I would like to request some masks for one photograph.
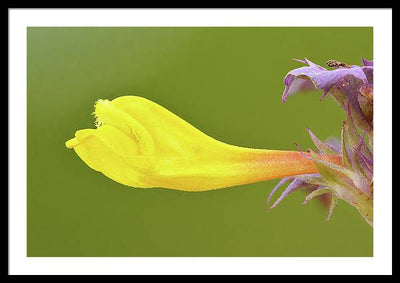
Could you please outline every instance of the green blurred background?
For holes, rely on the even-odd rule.
[[[290,58],[307,58],[323,66],[328,59],[336,59],[351,64],[361,64],[361,57],[373,59],[373,28],[266,28],[262,27],[190,28],[51,28],[30,27],[28,31],[28,142],[28,203],[28,256],[303,256],[373,256],[373,231],[364,221],[355,209],[343,202],[339,203],[331,220],[325,224],[326,212],[316,199],[303,207],[304,192],[298,191],[285,200],[275,210],[266,213],[266,197],[279,180],[275,180],[201,193],[192,193],[161,189],[135,189],[118,184],[86,166],[72,150],[68,150],[64,144],[78,129],[94,127],[93,104],[99,98],[112,99],[122,95],[133,94],[145,97],[162,105],[214,138],[232,144],[249,147],[297,150],[293,142],[299,143],[304,148],[313,146],[305,129],[308,125],[320,139],[339,135],[344,114],[331,98],[320,103],[318,91],[291,97],[285,104],[281,103],[284,76],[290,70],[303,65]]]

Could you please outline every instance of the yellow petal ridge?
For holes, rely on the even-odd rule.
[[[66,148],[73,148],[80,158],[91,168],[102,173],[115,181],[128,186],[140,188],[158,187],[188,191],[203,191],[251,183],[288,176],[318,172],[313,161],[303,156],[300,152],[246,148],[230,145],[216,140],[197,129],[173,113],[158,104],[144,98],[136,96],[123,96],[110,101],[101,99],[96,102],[94,114],[97,122],[97,129],[87,129],[76,131],[75,137],[66,142]],[[325,160],[337,164],[341,164],[341,157],[337,155],[319,156]]]

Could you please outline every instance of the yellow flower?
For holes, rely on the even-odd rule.
[[[96,102],[94,114],[96,118],[97,128],[80,130],[75,133],[75,137],[66,142],[67,148],[73,148],[80,158],[91,168],[124,185],[140,188],[160,187],[188,191],[202,191],[256,182],[287,176],[319,172],[313,162],[297,151],[287,151],[252,149],[230,145],[216,140],[208,136],[171,112],[159,105],[142,97],[132,96],[123,96],[110,101],[101,99]],[[341,164],[341,156],[328,155],[320,157],[330,162]]]

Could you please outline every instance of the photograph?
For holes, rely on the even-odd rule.
[[[392,226],[392,116],[391,9],[47,9],[15,9],[9,9],[9,232],[9,273],[16,275],[213,275],[391,274]]]
[[[373,94],[373,28],[327,28],[209,27],[84,28],[32,27],[27,30],[27,109],[28,117],[27,154],[28,256],[372,256],[373,190],[372,170]]]

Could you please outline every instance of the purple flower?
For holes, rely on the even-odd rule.
[[[329,70],[312,62],[307,59],[301,60],[296,61],[309,65],[292,70],[288,73],[284,80],[285,88],[281,101],[286,102],[288,96],[295,94],[296,92],[313,89],[318,89],[324,91],[320,99],[332,95],[341,107],[345,110],[349,106],[356,125],[371,135],[373,128],[373,122],[372,111],[373,97],[372,93],[373,85],[373,61],[363,60],[363,66],[350,65],[334,60],[327,61],[328,66],[333,67],[333,70]]]
[[[314,197],[330,196],[330,202],[327,220],[329,220],[338,200],[342,200],[356,208],[370,226],[373,222],[373,167],[372,136],[373,126],[372,122],[373,112],[373,61],[363,60],[363,66],[348,65],[342,62],[330,60],[326,63],[335,70],[328,70],[306,59],[297,61],[307,64],[307,67],[303,67],[290,71],[284,79],[285,89],[281,100],[285,102],[287,97],[299,91],[316,88],[323,91],[322,98],[328,95],[332,95],[346,113],[346,120],[342,125],[340,142],[331,139],[328,143],[321,141],[308,129],[309,134],[317,149],[317,154],[308,148],[306,157],[312,159],[319,172],[315,174],[302,175],[287,177],[281,180],[268,196],[267,203],[269,210],[275,207],[290,194],[300,189],[305,189],[308,194],[303,204],[307,203]],[[339,154],[343,157],[341,166],[324,161],[318,157],[318,153],[328,155],[335,155]],[[270,202],[276,191],[288,181],[290,182],[279,198],[270,206]],[[359,130],[364,133],[359,135]],[[370,136],[366,139],[366,133]]]

